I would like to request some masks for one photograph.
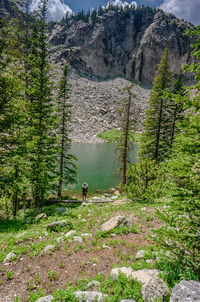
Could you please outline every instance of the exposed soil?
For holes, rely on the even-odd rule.
[[[137,251],[143,247],[154,244],[147,237],[151,228],[155,228],[160,224],[156,221],[138,223],[142,219],[134,217],[139,225],[137,234],[132,233],[120,235],[113,235],[108,238],[101,238],[96,240],[95,236],[85,239],[84,243],[74,243],[72,238],[70,241],[61,243],[59,247],[55,251],[50,254],[43,255],[39,255],[31,259],[28,255],[24,255],[20,258],[7,266],[0,264],[0,277],[1,281],[0,290],[0,302],[14,302],[15,297],[19,297],[22,302],[28,301],[28,294],[42,288],[46,289],[44,294],[50,294],[54,289],[65,288],[67,282],[73,285],[82,277],[93,277],[99,274],[108,275],[114,265],[123,266],[123,260],[131,264]],[[7,281],[6,272],[10,270],[14,271],[13,279]],[[50,271],[54,271],[56,275],[50,280],[48,273]]]

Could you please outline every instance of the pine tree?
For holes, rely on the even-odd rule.
[[[26,161],[24,157],[25,149],[25,131],[24,124],[26,109],[22,95],[22,91],[24,87],[24,84],[21,80],[20,75],[21,71],[19,61],[20,63],[18,48],[18,42],[16,38],[18,29],[14,24],[9,22],[7,18],[0,21],[0,98],[0,147],[1,151],[0,162],[0,168],[1,178],[0,178],[2,194],[12,201],[12,208],[13,216],[15,217],[17,212],[19,200],[19,196],[23,190],[23,186],[25,181]]]
[[[182,77],[181,72],[180,72],[177,78],[174,88],[173,92],[171,94],[171,103],[169,107],[170,107],[170,115],[169,113],[170,119],[170,123],[169,128],[171,129],[169,139],[169,149],[172,150],[175,137],[179,132],[179,129],[178,124],[183,120],[184,114],[183,116],[184,108],[184,101],[187,96],[187,95],[183,86]]]
[[[60,119],[59,136],[60,134],[59,149],[59,179],[58,191],[57,194],[58,198],[61,198],[64,183],[66,185],[76,182],[76,167],[75,163],[76,157],[69,153],[71,146],[71,140],[68,134],[69,129],[69,125],[71,118],[71,106],[69,102],[70,94],[70,89],[68,79],[68,69],[67,65],[63,68],[63,73],[59,83],[58,104],[58,108]]]
[[[165,170],[169,176],[168,178],[171,183],[171,187],[170,198],[171,200],[169,209],[165,212],[160,213],[161,219],[165,221],[165,227],[161,228],[157,230],[157,240],[162,249],[169,250],[172,256],[167,258],[167,263],[165,256],[163,259],[166,277],[169,283],[174,279],[174,271],[176,272],[175,281],[176,282],[184,278],[199,280],[200,272],[200,247],[199,243],[200,233],[200,149],[199,145],[200,139],[200,26],[188,31],[188,35],[196,37],[196,43],[193,45],[194,49],[193,53],[195,57],[195,63],[185,68],[195,73],[195,77],[198,82],[195,86],[195,96],[188,99],[185,105],[189,110],[181,123],[181,132],[175,139],[171,156],[165,165]]]
[[[169,50],[166,46],[161,61],[158,67],[157,75],[155,79],[153,89],[152,89],[149,101],[149,107],[146,113],[145,127],[144,132],[142,137],[141,148],[141,157],[148,157],[149,159],[153,159],[158,163],[164,160],[169,152],[168,147],[167,140],[169,139],[168,135],[168,131],[166,126],[167,122],[167,118],[166,109],[168,105],[167,101],[163,95],[166,89],[170,87],[172,77],[169,64]]]
[[[46,23],[46,18],[47,0],[42,0],[42,6],[38,14],[37,18],[33,24],[31,39],[31,48],[29,56],[29,85],[27,91],[29,118],[29,136],[28,141],[29,153],[30,173],[29,177],[32,185],[32,192],[35,204],[37,207],[41,207],[48,192],[55,180],[56,159],[57,151],[57,144],[56,131],[58,120],[52,96],[52,85],[50,79],[50,65],[48,59],[48,51]]]
[[[131,122],[131,115],[130,111],[133,104],[132,103],[132,98],[136,98],[136,95],[130,90],[133,88],[134,84],[132,84],[124,88],[124,91],[128,93],[128,97],[124,98],[122,101],[122,105],[120,110],[119,110],[121,118],[122,125],[121,128],[122,132],[120,140],[116,150],[119,154],[118,158],[119,160],[119,164],[120,168],[119,169],[119,173],[122,174],[122,180],[121,182],[124,186],[126,183],[126,179],[127,167],[130,161],[129,160],[129,154],[130,148],[132,144],[129,139],[129,131],[130,133],[132,123]]]

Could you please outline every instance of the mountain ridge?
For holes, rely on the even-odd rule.
[[[72,19],[67,21],[66,25],[57,24],[52,31],[50,35],[50,43],[52,47],[51,51],[53,59],[55,63],[63,60],[68,62],[77,72],[83,75],[92,76],[102,79],[106,79],[120,76],[132,81],[153,83],[156,72],[157,66],[160,62],[163,51],[168,43],[170,51],[170,62],[173,73],[177,76],[183,64],[189,64],[192,62],[190,45],[192,41],[184,35],[185,30],[192,28],[191,24],[177,18],[171,14],[165,13],[161,10],[154,10],[147,7],[137,9],[133,9],[128,12],[121,10],[110,10],[103,14],[96,17],[95,22],[90,16],[88,23],[82,20],[76,21]]]

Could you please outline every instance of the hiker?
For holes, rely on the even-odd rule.
[[[87,183],[83,183],[82,186],[82,195],[83,201],[86,201],[88,188],[88,184]]]

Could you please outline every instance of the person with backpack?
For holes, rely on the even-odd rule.
[[[87,197],[88,188],[88,184],[87,183],[83,183],[82,186],[82,195],[83,201],[86,201]]]

